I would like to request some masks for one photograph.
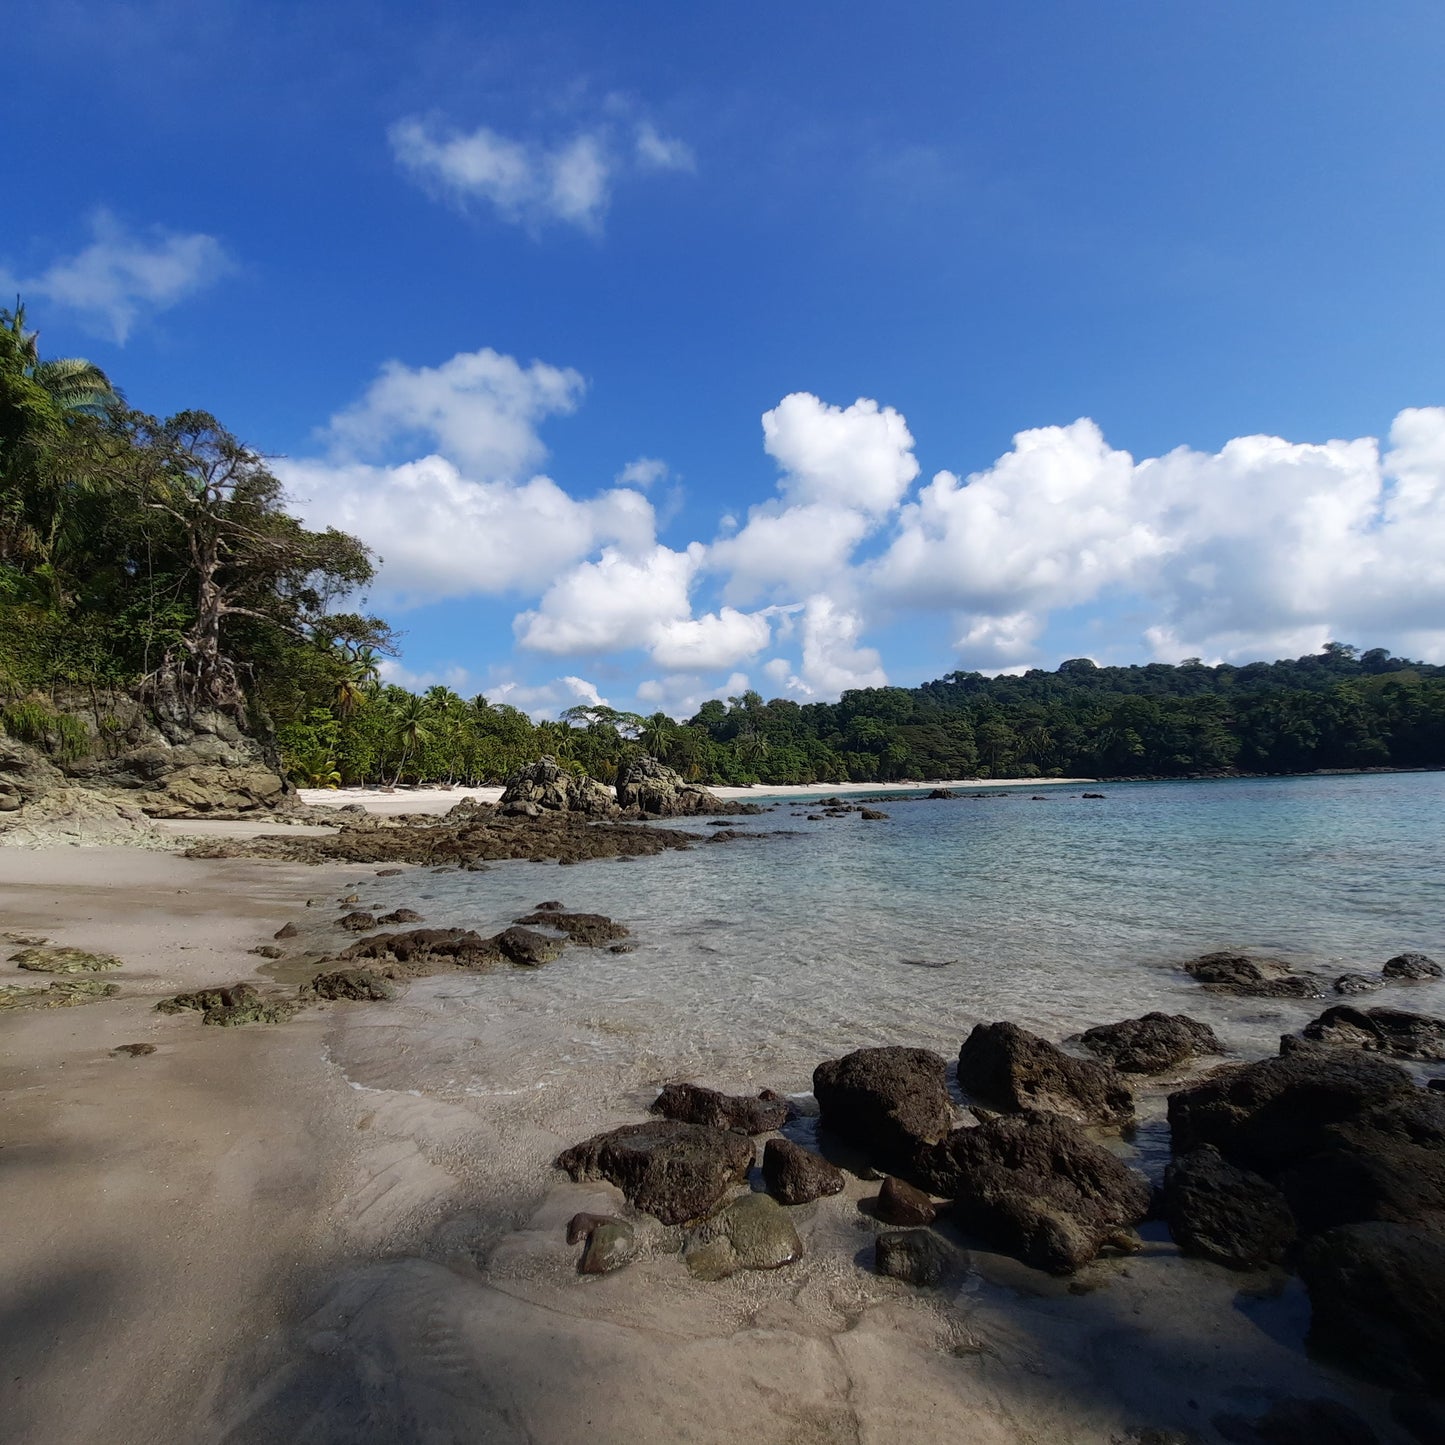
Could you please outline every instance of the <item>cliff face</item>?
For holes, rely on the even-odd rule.
[[[22,737],[0,735],[0,829],[23,830],[73,815],[97,824],[107,819],[143,826],[145,817],[239,816],[286,806],[294,796],[261,741],[245,733],[233,718],[219,713],[171,714],[124,694],[76,695],[47,702],[48,723],[25,730]]]

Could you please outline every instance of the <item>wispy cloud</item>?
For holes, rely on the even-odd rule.
[[[461,204],[485,203],[504,219],[534,231],[549,223],[569,224],[592,234],[600,233],[617,179],[633,172],[694,170],[695,157],[684,141],[662,135],[650,122],[631,125],[629,142],[613,123],[598,124],[555,142],[512,138],[485,126],[465,132],[427,118],[409,117],[397,122],[388,130],[392,151],[399,164],[425,188]]]
[[[156,226],[135,233],[109,211],[101,208],[90,217],[91,242],[74,255],[57,259],[36,275],[26,277],[0,269],[4,290],[69,308],[109,333],[117,343],[124,344],[141,316],[170,308],[234,270],[234,265],[218,238],[205,233],[175,233]]]

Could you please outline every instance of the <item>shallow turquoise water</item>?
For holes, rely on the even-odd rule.
[[[567,1064],[635,1062],[639,1075],[672,1074],[804,1089],[818,1060],[865,1043],[917,1043],[951,1054],[978,1019],[1012,1018],[1058,1039],[1090,1025],[1160,1007],[1210,1021],[1239,1053],[1263,1053],[1326,1006],[1321,1002],[1230,999],[1206,993],[1177,970],[1179,961],[1211,948],[1264,950],[1326,972],[1376,971],[1388,956],[1412,948],[1445,959],[1445,773],[1102,785],[1103,800],[1084,800],[1076,786],[953,801],[887,801],[883,823],[848,817],[809,823],[793,803],[741,824],[747,831],[796,830],[796,835],[709,845],[655,859],[578,865],[502,864],[483,874],[426,874],[377,882],[369,899],[419,903],[431,923],[495,928],[546,897],[611,914],[632,926],[640,946],[627,956],[574,949],[539,974],[447,979],[447,997],[517,1017],[515,1069],[527,1069],[525,1018],[535,1010],[569,1026]],[[1445,1013],[1445,985],[1394,986],[1365,1000]]]

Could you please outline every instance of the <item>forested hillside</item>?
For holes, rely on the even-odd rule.
[[[952,778],[1163,775],[1445,765],[1445,669],[1331,642],[1320,654],[1267,664],[1098,667],[1083,658],[1015,678],[956,672],[919,687],[849,691],[836,703],[765,702],[757,693],[707,703],[690,721],[581,707],[538,723],[513,707],[435,687],[420,695],[380,682],[379,665],[394,643],[385,621],[352,609],[374,566],[363,545],[338,531],[311,532],[286,512],[281,487],[260,456],[202,411],[158,419],[129,408],[110,379],[84,360],[44,360],[21,312],[0,312],[0,728],[66,762],[107,742],[107,695],[126,691],[164,710],[222,710],[278,744],[284,766],[297,783],[496,781],[545,752],[608,782],[625,755],[645,750],[703,782],[797,783]]]

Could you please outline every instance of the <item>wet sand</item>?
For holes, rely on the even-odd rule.
[[[305,974],[294,959],[271,965],[247,952],[290,919],[303,926],[292,953],[331,945],[338,897],[366,890],[372,869],[190,859],[127,849],[65,849],[0,856],[0,927],[121,955],[121,997],[78,1008],[0,1015],[0,1083],[5,1093],[0,1195],[0,1438],[43,1445],[171,1441],[345,1445],[420,1442],[888,1442],[1113,1443],[1139,1427],[1190,1429],[1208,1441],[1219,1410],[1255,1414],[1278,1395],[1335,1395],[1366,1411],[1390,1442],[1382,1399],[1303,1356],[1305,1302],[1298,1283],[1186,1262],[1157,1234],[1138,1258],[1098,1261],[1069,1285],[980,1252],[973,1272],[943,1290],[916,1290],[871,1273],[870,1182],[794,1212],[807,1255],[789,1269],[698,1283],[680,1265],[677,1234],[639,1216],[643,1257],[616,1275],[580,1279],[562,1230],[576,1210],[625,1208],[608,1185],[573,1186],[551,1166],[559,1149],[601,1129],[638,1119],[677,1063],[647,1051],[603,1067],[577,1066],[570,1022],[547,1006],[548,971],[519,976],[527,1007],[480,1009],[446,976],[417,981],[395,1005],[328,1005],[283,1025],[224,1030],[153,1011],[154,999],[180,989],[250,977],[267,987]],[[700,1081],[739,1092],[782,1082],[754,1076],[741,1038],[731,1067]],[[111,1055],[130,1041],[157,1045],[146,1058]]]

